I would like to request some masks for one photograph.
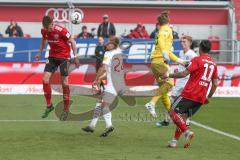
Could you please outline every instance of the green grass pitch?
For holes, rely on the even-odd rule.
[[[53,121],[57,119],[53,112],[45,121],[31,121],[34,120],[41,120],[41,115],[44,109],[44,100],[42,96],[11,96],[1,95],[0,100],[1,104],[0,109],[0,160],[221,160],[240,160],[240,141],[215,133],[193,125],[191,128],[195,132],[196,136],[190,148],[185,150],[183,147],[183,140],[180,141],[176,149],[172,149],[166,148],[166,145],[173,135],[175,129],[173,123],[169,127],[161,128],[154,127],[156,120],[151,122],[149,118],[146,110],[143,106],[150,98],[138,98],[136,107],[127,106],[124,102],[120,102],[119,107],[113,111],[113,123],[116,129],[109,137],[101,138],[99,136],[105,128],[105,124],[101,121],[97,127],[95,132],[88,134],[81,131],[81,127],[85,127],[89,122],[65,122]],[[214,98],[208,106],[203,106],[197,114],[193,118],[194,121],[240,137],[240,98]],[[94,106],[96,100],[86,97],[71,97],[74,102],[71,108],[72,112],[79,112],[88,110]],[[61,100],[61,96],[53,96],[54,104]],[[160,102],[158,105],[158,112],[162,113],[164,110]]]

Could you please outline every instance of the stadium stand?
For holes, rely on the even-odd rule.
[[[236,16],[231,16],[232,10],[232,5],[230,1],[151,1],[137,0],[133,1],[123,0],[112,1],[108,0],[103,1],[95,0],[91,1],[83,0],[82,1],[72,0],[75,6],[82,11],[84,16],[82,24],[78,25],[72,25],[68,23],[64,23],[60,20],[62,25],[68,26],[73,35],[77,35],[84,24],[87,28],[92,29],[97,28],[100,23],[101,23],[102,15],[107,14],[110,16],[110,21],[114,23],[116,30],[116,36],[123,36],[130,33],[130,29],[135,28],[136,24],[140,22],[144,24],[147,32],[150,33],[155,29],[156,18],[163,9],[168,9],[171,13],[171,22],[174,26],[173,28],[180,36],[183,34],[189,34],[195,39],[207,39],[213,37],[218,40],[213,41],[215,49],[225,50],[229,51],[234,49],[232,40],[236,40],[236,35],[240,35],[239,31],[240,27],[239,22],[235,26],[235,18],[239,20],[239,10],[235,4]],[[41,30],[41,17],[46,14],[59,14],[59,19],[68,8],[65,0],[52,1],[42,0],[35,1],[33,0],[21,0],[17,1],[9,0],[0,0],[1,5],[0,8],[0,31],[3,32],[13,17],[21,26],[24,32],[26,31],[29,36],[26,37],[41,37],[40,28]],[[221,54],[221,58],[218,60],[224,62],[235,61],[234,56],[226,52]],[[14,10],[14,14],[9,13],[9,10]],[[238,28],[238,34],[236,34],[235,28]],[[239,1],[235,0],[234,3],[239,3]],[[230,40],[228,41],[222,41],[224,40]]]
[[[233,0],[234,5],[235,9],[236,22],[237,28],[237,39],[240,40],[240,1],[238,0]]]
[[[150,33],[155,27],[156,18],[155,17],[159,14],[163,7],[168,9],[168,7],[172,7],[171,13],[175,18],[170,22],[174,24],[174,29],[180,34],[187,32],[195,38],[203,39],[211,36],[209,28],[212,26],[214,29],[214,36],[218,35],[221,39],[225,39],[230,38],[228,34],[229,29],[227,12],[224,10],[230,5],[226,2],[219,2],[215,3],[209,2],[183,2],[173,1],[169,2],[163,1],[150,1],[147,4],[146,1],[141,1],[141,3],[136,3],[140,1],[130,1],[130,3],[120,0],[122,1],[108,1],[105,3],[100,3],[100,1],[93,1],[89,2],[83,1],[74,1],[77,7],[81,6],[80,8],[84,13],[83,25],[85,25],[89,28],[95,28],[99,25],[101,18],[100,16],[108,12],[110,16],[110,20],[114,21],[116,28],[118,36],[125,32],[129,33],[131,28],[135,28],[135,24],[141,22],[145,25],[147,32]],[[58,7],[62,8],[67,6],[65,1],[61,1],[49,2],[50,4],[43,0],[39,1],[29,1],[28,7],[21,7],[21,5],[16,5],[22,1],[14,2],[14,5],[11,5],[13,2],[9,1],[5,1],[6,3],[4,7],[2,4],[0,12],[2,13],[0,17],[0,30],[3,30],[6,26],[10,18],[15,17],[14,19],[16,19],[22,27],[24,31],[25,30],[34,37],[40,37],[40,32],[36,32],[36,30],[40,30],[41,26],[40,19],[41,19],[41,15],[45,14],[47,9],[52,8],[58,8],[53,6],[53,4],[58,4]],[[125,9],[118,8],[112,9],[105,8],[118,3],[121,4]],[[78,34],[82,26],[76,25],[78,26],[72,26],[73,30],[73,34]],[[12,9],[20,13],[16,15],[9,15],[3,14]],[[93,8],[86,7],[88,5],[94,7],[101,6],[97,11]],[[144,7],[143,16],[141,17],[137,17],[141,11]],[[199,20],[204,18],[199,15],[201,14],[205,17],[210,17],[205,20]],[[147,7],[159,7],[156,9],[152,8],[148,9],[143,6],[143,4]],[[173,9],[180,6],[182,9],[178,11]],[[131,5],[132,9],[126,9],[127,5]],[[207,12],[203,13],[204,8],[209,8]],[[221,18],[214,16],[217,14],[221,14]],[[184,19],[183,20],[183,16],[188,15],[190,16]],[[217,9],[218,13],[213,11],[213,9]],[[119,16],[118,15],[119,12],[124,13]],[[140,9],[135,8],[138,6],[141,7]],[[26,13],[26,9],[28,9],[28,13]],[[185,11],[186,8],[190,11]],[[201,9],[194,9],[196,7]],[[145,21],[141,21],[142,18]],[[129,15],[125,13],[130,13]],[[39,6],[41,3],[41,7]]]

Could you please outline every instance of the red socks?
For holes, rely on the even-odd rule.
[[[67,112],[69,111],[70,94],[70,90],[68,85],[66,86],[62,86],[63,92],[63,99],[64,111]],[[51,96],[52,92],[51,85],[48,83],[44,83],[43,81],[43,89],[46,102],[48,107],[50,107],[52,103],[51,100]]]
[[[169,114],[171,118],[173,121],[182,132],[184,132],[188,129],[186,125],[185,118],[182,117],[174,111],[170,111]]]
[[[52,103],[51,102],[51,97],[52,91],[51,87],[49,83],[44,83],[43,81],[43,89],[46,102],[48,107],[50,107]]]
[[[62,86],[63,92],[63,98],[64,108],[64,112],[68,112],[69,111],[69,107],[70,95],[70,90],[68,85],[66,86]]]
[[[176,129],[174,138],[178,140],[182,134],[181,128],[180,130],[178,127]]]

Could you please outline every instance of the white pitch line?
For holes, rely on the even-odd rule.
[[[0,120],[0,122],[55,122],[60,120]]]
[[[204,125],[195,121],[191,121],[191,125],[192,124],[194,125],[205,129],[216,133],[230,138],[240,141],[240,137],[235,135],[224,132],[213,128],[206,125]],[[0,122],[59,122],[61,121],[52,119],[48,120],[25,120],[27,119],[23,120],[5,120],[1,119],[3,120],[0,119]],[[123,120],[112,120],[115,121],[127,122],[129,121]],[[152,123],[152,121],[145,121],[148,123]],[[132,122],[136,122],[138,121],[134,121]]]
[[[50,120],[30,120],[24,119],[26,120],[20,119],[22,120],[15,120],[11,119],[13,120],[8,120],[0,119],[0,122],[62,122],[59,120],[52,120],[54,119]],[[147,123],[151,123],[154,121],[143,121],[129,120],[130,121],[124,120],[113,120],[111,121],[120,122],[140,122]],[[66,121],[69,122],[83,122],[81,121]],[[101,120],[101,119],[98,121],[103,121],[105,120]],[[88,121],[90,121],[89,119]]]
[[[240,137],[239,137],[235,135],[224,132],[217,129],[215,129],[206,125],[204,125],[200,123],[193,121],[191,121],[191,124],[195,124],[194,125],[205,129],[219,134],[222,135],[223,135],[230,138],[240,141]]]

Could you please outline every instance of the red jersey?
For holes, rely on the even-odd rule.
[[[218,77],[218,75],[217,66],[215,62],[211,57],[206,54],[202,55],[201,55],[192,59],[189,66],[187,68],[190,73],[190,77],[188,81],[181,94],[182,97],[190,100],[204,104],[205,103],[209,87],[213,79],[217,79]]]
[[[55,24],[54,23],[53,30],[54,31],[48,32],[47,32],[45,28],[41,29],[42,38],[46,39],[47,40],[49,45],[50,45],[49,57],[60,58],[66,59],[70,58],[70,47],[68,41],[71,36],[67,29],[59,25]]]

